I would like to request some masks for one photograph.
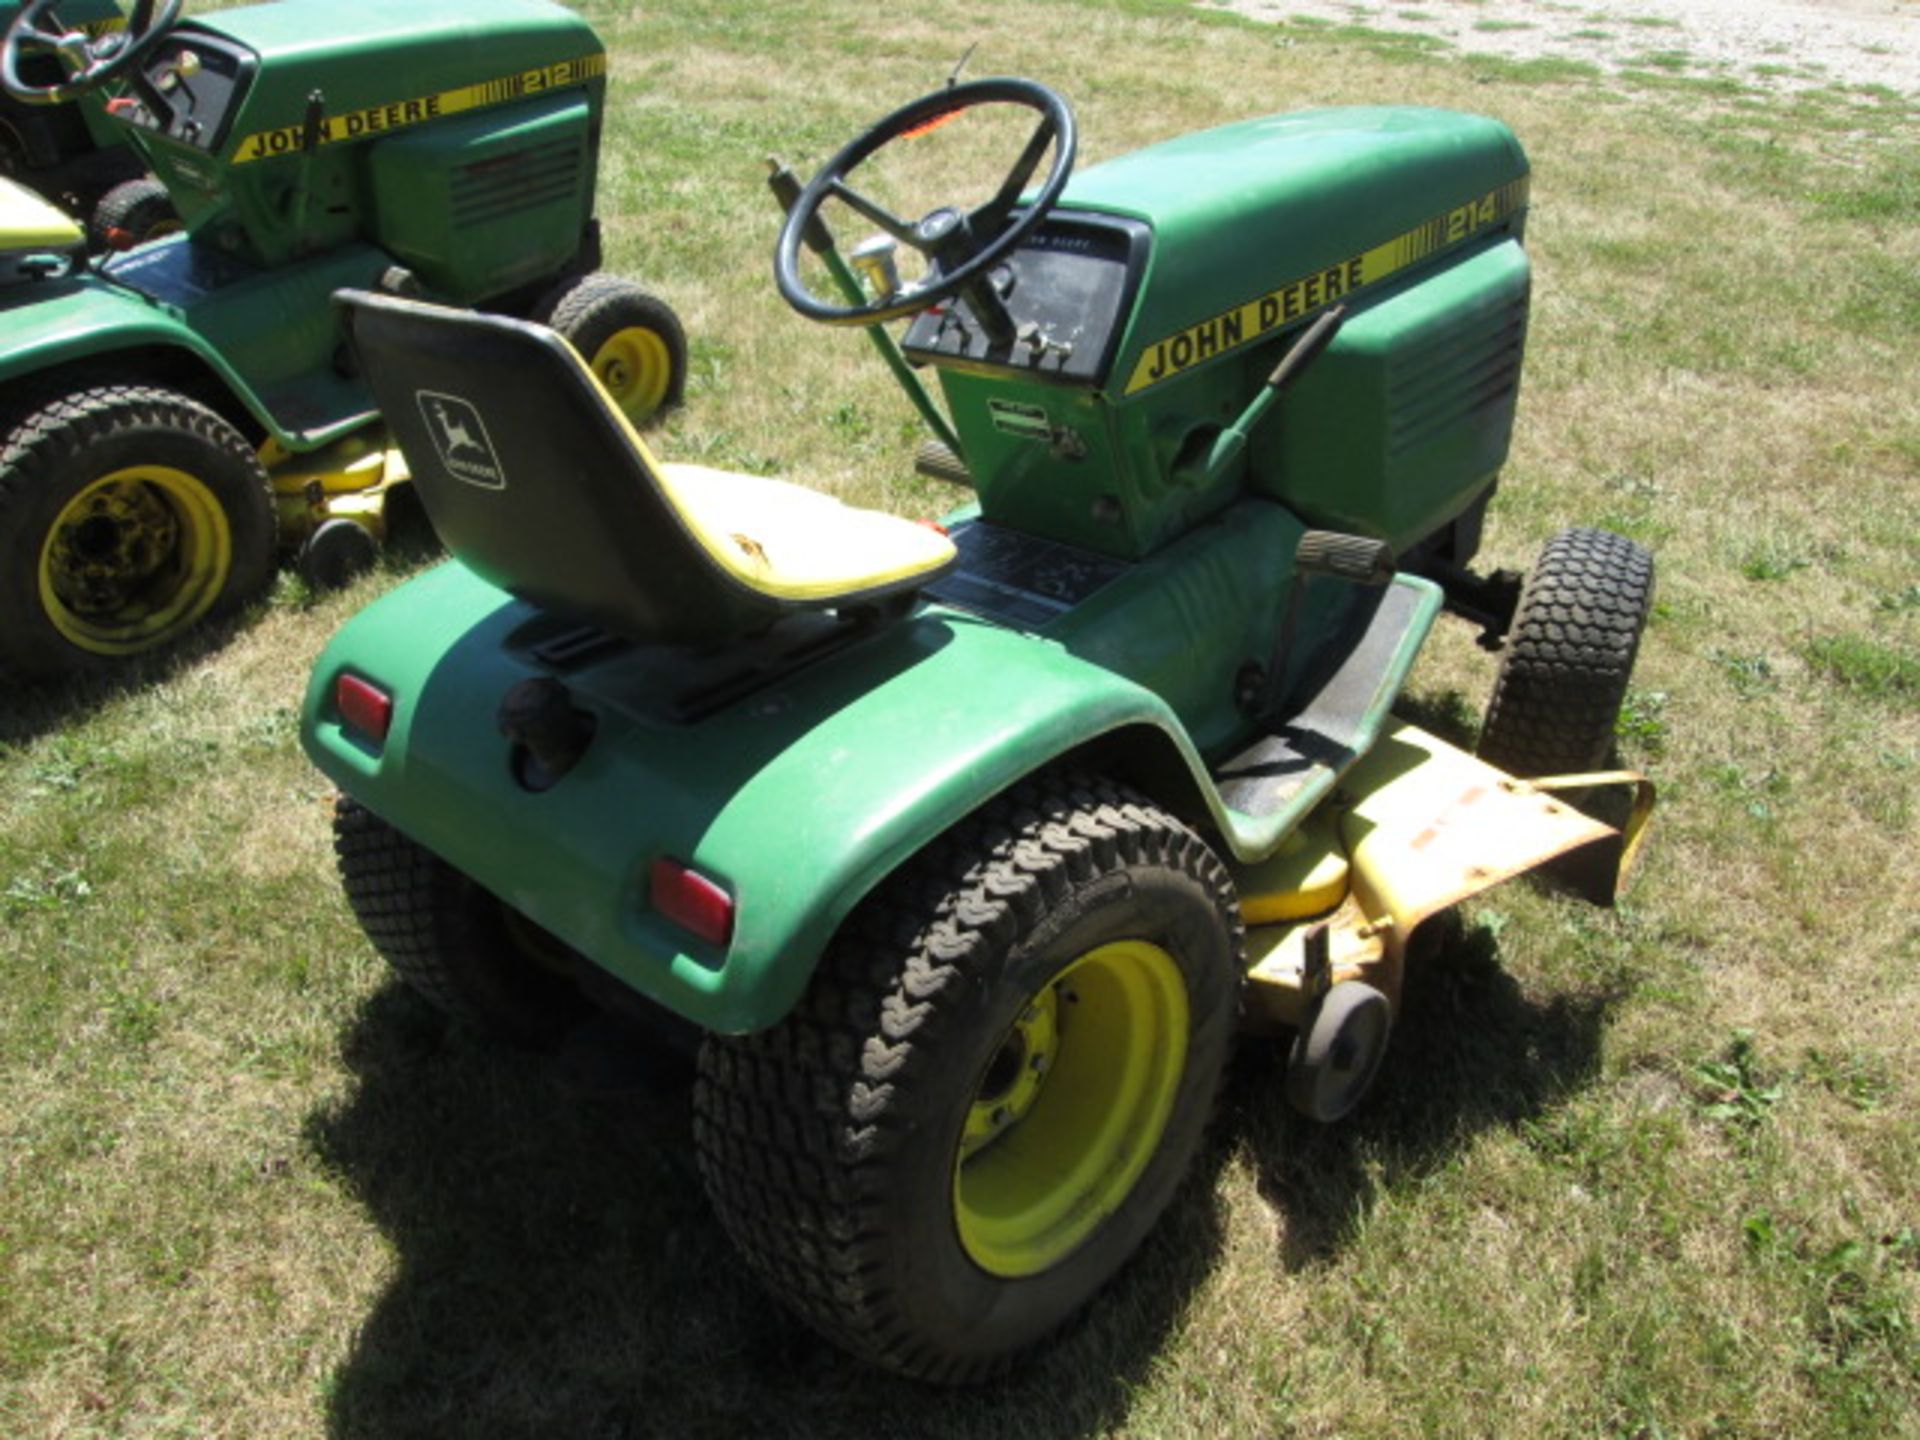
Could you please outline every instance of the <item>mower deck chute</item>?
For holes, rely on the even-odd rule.
[[[1560,781],[1531,782],[1508,775],[1409,723],[1395,725],[1347,772],[1336,795],[1277,862],[1241,873],[1243,909],[1288,923],[1253,925],[1249,932],[1250,1011],[1265,1023],[1296,1028],[1332,984],[1363,979],[1397,1007],[1409,946],[1424,923],[1477,894],[1534,869],[1558,865],[1570,886],[1596,903],[1610,904],[1625,878],[1651,802],[1651,786],[1636,774],[1574,777],[1584,783],[1615,782],[1635,788],[1637,805],[1624,827],[1610,825],[1556,797]],[[1317,966],[1314,951],[1324,944],[1327,961]]]

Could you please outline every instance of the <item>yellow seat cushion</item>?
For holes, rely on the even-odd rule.
[[[832,497],[788,481],[722,471],[691,464],[658,464],[636,436],[636,445],[677,511],[714,560],[748,587],[779,599],[818,600],[887,586],[944,568],[956,554],[952,541],[935,529],[885,513],[849,506]]]
[[[76,222],[36,194],[14,181],[0,178],[0,251],[17,253],[67,249],[83,243],[84,233]]]

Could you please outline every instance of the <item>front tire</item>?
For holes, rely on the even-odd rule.
[[[1605,530],[1573,526],[1551,538],[1523,586],[1477,748],[1481,759],[1520,777],[1535,777],[1583,773],[1602,765],[1612,751],[1618,718],[1651,606],[1654,568],[1650,552],[1631,540]]]
[[[701,1051],[694,1131],[703,1175],[719,1216],[755,1270],[789,1306],[830,1338],[872,1361],[919,1378],[953,1383],[992,1374],[1062,1324],[1120,1269],[1164,1210],[1193,1159],[1212,1109],[1235,1023],[1244,933],[1229,875],[1200,838],[1145,799],[1107,781],[1043,774],[990,803],[907,865],[848,920],[796,1011],[774,1029],[740,1039],[710,1038]]]
[[[255,452],[224,418],[184,394],[156,387],[108,386],[67,394],[41,404],[9,428],[0,444],[0,666],[35,677],[104,670],[176,641],[200,622],[230,611],[263,587],[271,571],[276,526],[268,480]]]
[[[619,410],[637,427],[682,401],[686,381],[687,345],[682,324],[669,304],[636,283],[598,270],[562,283],[537,306],[534,318],[551,327],[572,345]]]

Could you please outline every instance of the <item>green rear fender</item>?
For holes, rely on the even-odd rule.
[[[152,351],[186,353],[217,377],[269,432],[282,432],[255,392],[212,345],[165,310],[120,289],[83,280],[55,280],[17,288],[0,301],[0,327],[4,327],[5,343],[0,346],[0,387],[9,387],[67,364],[125,356],[132,367]]]
[[[530,611],[450,564],[406,585],[348,623],[315,669],[302,728],[309,755],[345,791],[643,993],[710,1030],[737,1034],[775,1024],[799,998],[835,928],[877,883],[954,822],[1026,774],[1088,745],[1165,777],[1204,808],[1204,770],[1173,713],[1151,692],[1054,644],[944,611],[930,611],[698,723],[674,725],[637,713],[646,689],[617,661],[569,679],[576,702],[596,711],[600,729],[582,764],[549,792],[530,794],[510,777],[508,748],[492,722],[502,694],[535,671],[517,645]],[[660,856],[684,861],[724,886],[736,899],[735,939],[723,952],[684,934],[648,907],[648,868]],[[396,697],[392,730],[378,750],[344,731],[331,698],[343,671],[374,679]]]

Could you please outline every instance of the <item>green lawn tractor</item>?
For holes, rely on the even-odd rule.
[[[144,156],[108,112],[109,98],[94,88],[69,100],[57,98],[67,75],[57,54],[51,51],[17,55],[19,80],[35,88],[35,103],[27,103],[0,89],[0,177],[15,180],[84,219],[94,249],[127,248],[178,229],[178,220],[164,186],[146,174]],[[83,35],[89,43],[119,44],[127,22],[114,0],[61,0],[57,24],[59,36]],[[25,0],[0,0],[0,35],[10,31],[23,14]]]
[[[637,421],[681,394],[686,342],[672,310],[638,286],[602,273],[594,205],[605,96],[606,51],[578,14],[543,0],[283,0],[181,21],[181,0],[139,0],[125,29],[97,36],[64,28],[67,0],[26,0],[5,35],[0,74],[16,101],[69,103],[112,86],[111,122],[132,138],[176,207],[183,232],[96,261],[78,226],[20,185],[0,179],[0,669],[37,677],[105,670],[170,641],[261,588],[279,551],[294,555],[314,584],[333,583],[367,562],[384,534],[389,496],[405,476],[330,305],[334,290],[355,286],[547,321],[579,348],[626,416]]]
[[[945,440],[929,462],[970,482],[978,499],[934,527],[852,508],[795,484],[656,461],[561,342],[537,326],[368,294],[343,297],[355,344],[452,556],[347,623],[315,668],[302,719],[306,750],[339,788],[335,844],[349,902],[402,977],[451,1014],[514,1040],[552,1045],[613,1017],[696,1050],[694,1141],[718,1217],[767,1286],[827,1336],[887,1367],[936,1381],[980,1378],[1062,1325],[1135,1251],[1191,1166],[1237,1032],[1291,1040],[1287,1097],[1320,1121],[1346,1115],[1377,1075],[1408,965],[1462,898],[1547,862],[1579,894],[1610,902],[1652,803],[1639,776],[1601,772],[1648,608],[1651,558],[1604,531],[1563,531],[1525,582],[1469,570],[1514,416],[1528,314],[1527,162],[1504,125],[1437,109],[1337,109],[1259,119],[1176,139],[1072,175],[1075,125],[1065,101],[1032,81],[957,84],[894,112],[806,185],[775,176],[790,205],[774,267],[783,294],[807,316],[869,328],[906,318],[905,359],[938,375]],[[1393,716],[1391,707],[1438,614],[1464,612],[1506,650],[1476,758]],[[860,168],[961,120],[1012,112],[1014,164],[983,200],[902,219]],[[829,220],[844,205],[884,232],[842,259]],[[1575,809],[1568,791],[1619,801],[1615,825]]]

